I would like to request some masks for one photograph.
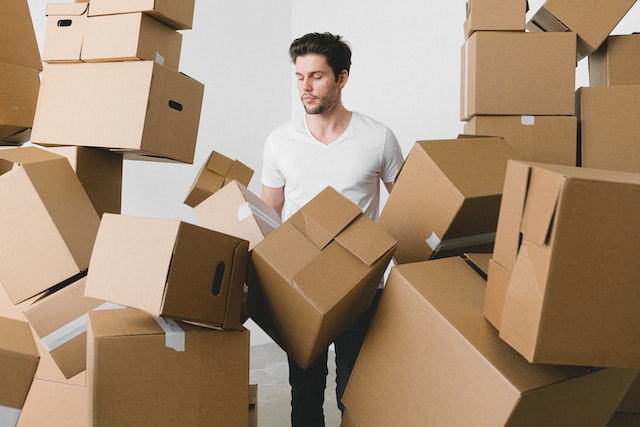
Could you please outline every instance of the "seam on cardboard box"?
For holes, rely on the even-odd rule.
[[[180,352],[185,352],[185,333],[173,319],[163,317],[159,316],[153,316],[156,321],[159,325],[165,332],[165,346],[173,349]]]
[[[21,411],[20,409],[13,408],[1,405],[0,406],[0,425],[10,427],[16,426],[20,415]]]

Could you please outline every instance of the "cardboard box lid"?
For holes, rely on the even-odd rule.
[[[195,0],[91,0],[90,5],[89,16],[139,12],[144,12],[150,14],[155,18],[178,30],[191,29],[192,27],[195,4]]]
[[[80,16],[84,15],[88,11],[89,3],[77,3],[47,3],[46,14],[48,16]]]
[[[3,12],[0,16],[0,28],[3,34],[3,40],[12,41],[0,44],[0,62],[5,62],[39,70],[42,70],[42,64],[29,5],[27,0],[5,0],[3,3]]]

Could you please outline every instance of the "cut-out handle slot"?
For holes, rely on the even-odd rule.
[[[57,25],[59,27],[69,27],[71,26],[73,21],[70,19],[60,19],[62,20],[58,20]]]
[[[174,109],[178,111],[182,111],[183,107],[182,104],[172,100],[169,100],[168,104],[170,108]]]
[[[223,279],[225,270],[225,266],[224,262],[220,262],[216,267],[216,269],[212,286],[212,295],[217,296],[221,293]]]

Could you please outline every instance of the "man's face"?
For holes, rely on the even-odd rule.
[[[340,88],[339,82],[336,82],[332,68],[328,64],[324,55],[308,54],[297,58],[295,64],[295,74],[298,80],[298,88],[305,111],[309,114],[320,114],[332,111],[335,106],[338,99]]]

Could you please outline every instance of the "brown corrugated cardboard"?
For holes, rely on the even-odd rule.
[[[615,412],[612,417],[606,425],[606,427],[636,427],[640,425],[640,413],[635,413]]]
[[[584,167],[640,173],[640,150],[638,150],[638,141],[640,137],[640,122],[637,118],[640,107],[640,85],[627,86],[583,87],[577,90],[577,103],[579,110],[579,165]]]
[[[526,0],[467,0],[466,11],[466,19],[464,23],[464,30],[465,38],[467,38],[475,31],[525,31],[526,13],[528,6]]]
[[[204,85],[191,78],[152,61],[123,61],[117,62],[59,64],[46,64],[39,93],[31,138],[33,142],[45,145],[72,145],[108,148],[128,154],[143,154],[151,159],[159,157],[186,163],[193,163],[204,89]]]
[[[89,12],[89,16],[93,16],[140,12],[144,12],[165,23],[178,30],[192,28],[195,4],[195,0],[91,0],[91,6]]]
[[[90,263],[85,292],[87,296],[140,309],[152,314],[166,316],[224,329],[240,329],[243,288],[249,263],[248,256],[248,241],[181,221],[177,220],[109,214],[103,214]]]
[[[462,257],[485,281],[488,275],[489,265],[491,258],[492,254],[488,253],[463,253]]]
[[[588,58],[589,86],[640,85],[640,69],[637,65],[640,54],[640,33],[633,33],[635,34],[617,35],[609,36],[601,46],[593,53]]]
[[[576,62],[574,57],[576,38],[574,33],[542,33],[491,31],[477,31],[461,47],[461,120],[468,120],[475,115],[575,115],[575,74]]]
[[[39,70],[8,63],[0,62],[0,144],[20,144],[27,141],[29,137],[27,130],[32,128],[40,84]]]
[[[249,250],[251,250],[271,232],[281,224],[280,216],[268,205],[257,196],[236,180],[230,182],[200,203],[194,207],[194,212],[200,226],[245,239],[249,241]]]
[[[636,174],[547,164],[510,161],[503,196],[504,203],[521,209],[511,209],[513,217],[504,220],[517,226],[506,227],[511,255],[500,255],[497,242],[493,257],[508,260],[500,263],[510,274],[499,324],[500,336],[530,362],[574,365],[640,368],[640,323],[638,318],[640,270],[633,257],[640,249],[640,217],[636,214],[637,201],[640,196],[640,174]],[[509,188],[507,184],[513,176],[518,181]],[[504,232],[499,223],[497,234]],[[519,173],[509,173],[514,167]],[[516,203],[507,202],[513,197]]]
[[[0,151],[0,171],[5,171],[0,177],[0,224],[12,224],[0,233],[0,280],[13,303],[19,303],[79,274],[88,267],[91,253],[99,225],[99,218],[85,191],[66,158],[35,147],[23,147]]]
[[[464,134],[500,136],[523,160],[576,166],[577,148],[577,127],[578,119],[574,116],[473,116],[464,126]]]
[[[35,378],[24,405],[17,427],[86,427],[86,410],[87,392],[85,386],[49,381]]]
[[[16,424],[32,383],[39,360],[38,352],[28,323],[18,320],[0,317],[0,419],[3,425],[12,426]]]
[[[334,339],[369,307],[397,245],[396,241],[362,212],[360,208],[332,188],[327,187],[257,245],[252,252],[252,273],[249,280],[248,310],[253,320],[279,344],[301,367],[306,368]]]
[[[637,0],[610,0],[606,1],[598,0],[546,0],[539,10],[535,12],[525,27],[530,31],[564,32],[568,31],[576,33],[578,37],[576,51],[578,60],[582,59],[597,49]]]
[[[640,417],[640,376],[638,376],[631,385],[627,392],[620,403],[617,409],[618,412],[625,412],[629,413],[633,412],[638,413]]]
[[[521,158],[499,137],[469,137],[449,140],[427,141],[418,141],[411,150],[397,178],[393,189],[377,222],[399,242],[394,259],[400,263],[412,262],[471,251],[480,252],[491,252],[497,222],[507,160]]]
[[[343,402],[358,423],[366,427],[411,426],[533,426],[605,425],[637,371],[624,369],[610,369],[530,364],[499,338],[495,330],[482,316],[484,281],[459,257],[393,266],[373,321],[345,391]]]
[[[359,425],[348,410],[349,409],[345,409],[342,416],[340,427],[359,427]]]
[[[245,329],[237,331],[221,331],[151,316],[139,310],[115,310],[93,311],[89,313],[87,376],[87,390],[89,397],[87,426],[187,426],[210,425],[230,427],[246,427],[248,423],[247,399],[249,392],[249,331]]]
[[[219,153],[212,151],[206,161],[198,172],[186,198],[184,203],[192,207],[194,207],[211,195],[233,180],[237,181],[244,186],[248,186],[253,174],[253,170],[238,160],[233,160]]]
[[[49,3],[46,10],[47,22],[42,58],[46,62],[80,62],[80,58],[87,19],[88,3]]]
[[[30,10],[28,0],[4,0],[2,5],[3,11],[0,15],[0,29],[4,42],[0,44],[0,62],[10,63],[38,70],[42,70],[42,65],[39,48],[37,42]]]

